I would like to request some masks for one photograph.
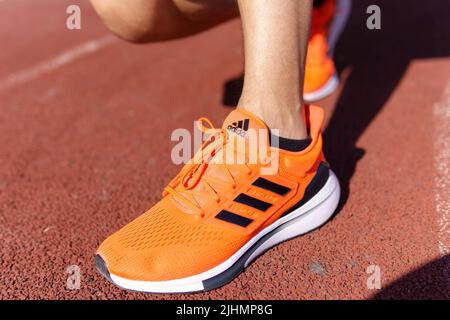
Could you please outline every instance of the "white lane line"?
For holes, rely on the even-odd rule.
[[[435,175],[435,199],[436,211],[438,215],[438,243],[439,253],[443,256],[450,254],[450,81],[448,83],[442,99],[433,106],[433,113],[435,145],[434,159]]]
[[[50,59],[39,63],[26,69],[10,75],[4,79],[0,80],[0,91],[2,91],[25,83],[36,79],[43,75],[61,67],[91,53],[95,52],[111,43],[116,38],[110,34],[101,38],[89,41],[62,53],[59,55]]]

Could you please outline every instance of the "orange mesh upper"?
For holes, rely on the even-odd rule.
[[[275,183],[283,185],[291,189],[286,195],[280,195],[251,185],[260,175],[261,164],[244,165],[240,164],[225,165],[209,164],[194,187],[190,188],[183,187],[178,177],[171,182],[172,188],[154,207],[106,239],[97,251],[105,261],[111,273],[129,279],[151,281],[173,280],[198,274],[214,267],[228,259],[252,237],[261,230],[279,218],[281,214],[300,200],[306,187],[313,177],[320,162],[324,160],[322,152],[322,142],[320,132],[323,119],[323,110],[317,107],[310,107],[307,113],[312,143],[308,148],[300,152],[280,151],[279,158],[280,162],[278,174],[263,177]],[[273,205],[263,212],[241,204],[237,205],[232,201],[241,193],[250,194]],[[246,227],[241,226],[217,219],[216,215],[222,210],[230,210],[242,216],[254,220]],[[250,127],[265,127],[264,123],[248,112],[235,109],[225,122],[224,127],[243,118],[249,119]],[[199,206],[204,215],[197,215],[194,209]],[[182,176],[191,171],[188,165],[182,171]],[[181,204],[180,199],[189,199]],[[237,183],[232,186],[232,179]]]
[[[245,239],[232,235],[219,228],[199,223],[199,221],[179,211],[169,203],[170,199],[166,197],[145,213],[114,234],[103,243],[98,250],[108,265],[111,272],[119,276],[127,278],[154,281],[183,277],[190,273],[198,273],[206,270],[221,262],[224,256],[232,255],[240,246]],[[201,268],[192,268],[192,261],[205,258]],[[116,252],[120,252],[120,259],[114,259]]]

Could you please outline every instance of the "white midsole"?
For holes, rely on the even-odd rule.
[[[131,290],[153,293],[172,293],[191,292],[204,290],[203,281],[211,278],[225,271],[233,266],[235,262],[261,238],[273,230],[301,216],[305,215],[304,219],[298,219],[295,223],[276,233],[263,244],[250,256],[245,265],[248,265],[257,255],[278,243],[296,236],[303,234],[316,228],[325,223],[333,214],[338,204],[340,193],[340,189],[338,181],[331,169],[329,177],[323,188],[312,198],[304,205],[278,220],[271,225],[262,230],[227,260],[213,268],[202,273],[184,278],[165,281],[148,281],[132,280],[120,277],[111,273],[110,276],[112,281],[117,285],[123,288]]]

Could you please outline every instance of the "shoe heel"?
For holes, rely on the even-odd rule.
[[[338,88],[339,84],[339,79],[337,75],[338,74],[333,74],[329,80],[320,88],[317,90],[313,92],[308,93],[304,93],[304,98],[305,102],[309,103],[313,103],[317,101],[321,100],[330,95]]]

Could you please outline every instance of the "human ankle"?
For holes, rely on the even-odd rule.
[[[261,103],[255,101],[251,102],[245,99],[241,99],[237,107],[243,109],[252,113],[265,122],[268,127],[275,132],[279,132],[276,135],[284,138],[301,140],[309,138],[305,122],[304,109],[300,103],[301,102],[288,104],[276,102],[265,101]]]

